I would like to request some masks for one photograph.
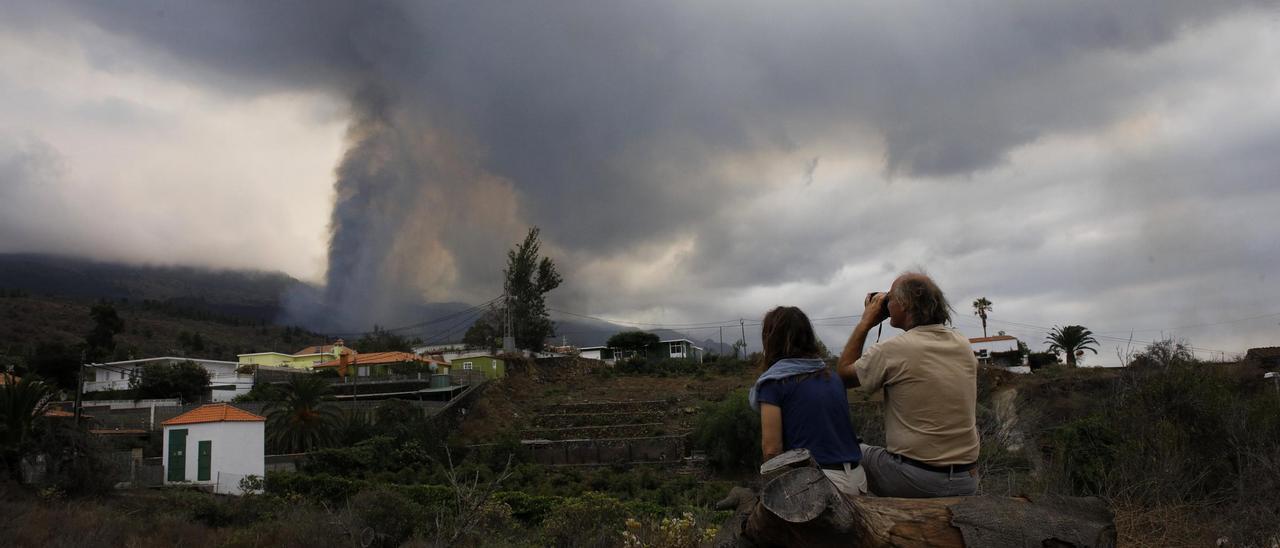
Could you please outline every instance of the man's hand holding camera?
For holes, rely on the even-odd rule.
[[[888,294],[883,292],[869,292],[864,300],[864,311],[860,323],[862,327],[870,328],[880,323],[889,318],[888,303]]]

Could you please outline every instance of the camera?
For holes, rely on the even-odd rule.
[[[880,317],[886,318],[890,316],[888,305],[889,299],[887,297],[883,300],[880,313]],[[864,305],[869,305],[874,297],[883,293],[881,292],[869,292],[867,295]]]

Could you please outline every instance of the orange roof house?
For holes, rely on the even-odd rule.
[[[379,365],[409,362],[420,362],[424,364],[434,363],[438,365],[447,367],[449,363],[407,352],[390,351],[392,352],[374,352],[357,354],[346,359],[331,360],[314,366],[316,368],[338,367],[342,365],[353,366]]]
[[[266,418],[225,403],[217,403],[202,406],[162,422],[163,437],[160,444],[165,450],[162,456],[165,484],[192,483],[209,487],[216,493],[238,495],[253,487],[242,480],[250,476],[265,476],[265,444]]]
[[[999,335],[995,336],[974,338],[969,339],[970,343],[980,343],[1002,341],[1010,340],[1015,341],[1017,340],[1016,337],[1005,335]]]
[[[320,354],[326,354],[333,355],[335,348],[342,354],[351,354],[355,352],[352,349],[343,345],[343,341],[339,340],[337,344],[333,345],[311,346],[306,347],[294,353],[293,356],[298,356]]]
[[[266,418],[243,410],[225,403],[206,405],[172,418],[161,423],[162,426],[222,422],[247,422],[266,421]]]
[[[395,351],[387,352],[373,352],[350,355],[342,355],[338,359],[328,361],[312,367],[317,370],[335,368],[340,376],[346,376],[351,368],[355,368],[360,376],[370,375],[379,376],[387,373],[387,367],[394,364],[407,363],[412,363],[429,368],[434,365],[436,370],[442,370],[450,366],[447,362],[409,352]]]

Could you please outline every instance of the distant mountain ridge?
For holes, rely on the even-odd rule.
[[[2,254],[0,258],[0,289],[16,289],[39,295],[44,294],[68,297],[143,300],[152,300],[203,308],[215,313],[272,322],[281,312],[282,295],[291,288],[306,284],[283,273],[241,270],[220,270],[181,266],[133,265],[62,256],[31,254]]]
[[[141,301],[149,300],[267,323],[293,324],[338,336],[353,337],[374,327],[318,325],[285,313],[288,299],[304,295],[318,297],[321,289],[280,272],[217,269],[183,266],[132,265],[65,256],[34,254],[0,254],[0,290],[20,290],[35,295],[51,295],[63,297]],[[480,314],[471,306],[461,302],[408,304],[399,317],[404,324],[425,323],[423,327],[403,329],[402,334],[429,342],[456,342]],[[565,340],[578,347],[603,345],[611,335],[631,328],[607,322],[553,314],[557,327],[556,341]],[[674,330],[650,330],[663,339],[687,338],[711,352],[717,351],[719,343],[710,339],[699,339]],[[400,326],[390,323],[380,327],[395,329]],[[727,343],[720,352],[728,349]]]

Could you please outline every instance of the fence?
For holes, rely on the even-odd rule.
[[[213,486],[213,493],[233,495],[241,495],[246,492],[259,493],[262,491],[261,482],[261,477],[252,477],[248,475],[230,473],[218,471]]]
[[[135,409],[85,408],[85,414],[92,417],[93,428],[108,430],[159,430],[162,422],[199,407],[204,404],[188,404],[181,406],[171,406]],[[347,413],[369,414],[386,400],[374,401],[336,401],[327,403]],[[402,400],[409,404],[423,410],[429,417],[447,406],[448,402],[432,401]],[[267,402],[238,402],[229,404],[254,414],[265,416]]]
[[[688,452],[687,437],[682,435],[653,437],[555,441],[533,440],[526,440],[521,443],[530,450],[534,461],[546,465],[648,464],[667,464],[683,462]]]
[[[161,458],[143,459],[141,449],[136,449],[132,451],[112,452],[103,455],[103,459],[107,465],[107,473],[111,475],[117,487],[149,487],[162,485],[164,477]]]

